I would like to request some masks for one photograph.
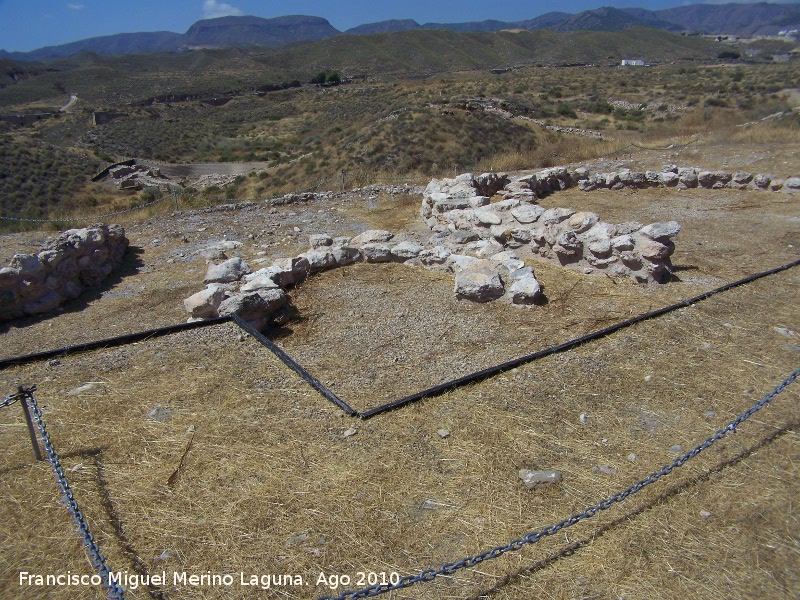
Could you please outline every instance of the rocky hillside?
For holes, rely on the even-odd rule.
[[[341,33],[325,19],[319,17],[294,15],[267,19],[251,16],[215,18],[198,21],[189,28],[185,34],[166,32],[129,33],[91,38],[57,46],[46,47],[29,52],[6,52],[0,49],[0,58],[31,61],[47,61],[70,57],[83,52],[89,52],[111,56],[138,53],[171,52],[189,48],[204,47],[232,47],[253,46],[278,47],[297,42],[321,40]]]

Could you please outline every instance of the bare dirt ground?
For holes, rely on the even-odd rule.
[[[411,574],[474,554],[570,516],[662,467],[744,411],[800,365],[800,269],[792,269],[468,387],[365,421],[352,420],[312,390],[261,346],[230,323],[117,348],[5,369],[0,375],[2,394],[34,383],[51,434],[97,541],[115,571],[167,573],[168,584],[130,591],[131,598],[312,598],[344,591],[321,583],[320,576],[348,575],[355,590],[360,572]],[[676,241],[674,282],[642,287],[533,262],[549,303],[525,310],[501,303],[478,305],[454,300],[452,275],[395,265],[360,265],[316,275],[291,293],[300,317],[272,336],[292,356],[359,410],[563,341],[800,257],[800,198],[781,193],[690,190],[599,191],[586,194],[573,189],[546,198],[541,204],[594,211],[609,222],[678,220],[683,228]],[[797,405],[800,387],[796,383],[734,434],[628,501],[532,546],[438,580],[386,595],[390,598],[792,598],[800,591],[800,528],[794,504],[800,486]],[[2,358],[185,321],[181,299],[202,288],[205,246],[225,238],[244,242],[238,251],[254,266],[304,250],[309,233],[351,234],[382,227],[422,241],[428,233],[416,219],[419,198],[366,192],[300,205],[239,211],[154,214],[145,220],[124,222],[132,247],[128,262],[104,289],[52,316],[2,327]],[[34,462],[19,407],[0,409],[2,514],[0,596],[41,599],[42,589],[19,586],[19,573],[92,573],[47,463]],[[624,164],[634,168],[659,168],[664,162],[789,176],[800,172],[800,148],[788,145],[652,152],[595,163],[593,171]],[[517,477],[519,468],[555,468],[564,473],[562,484],[530,492]],[[47,231],[0,236],[0,258],[37,248]],[[234,574],[232,587],[175,585],[172,572]],[[240,585],[240,573],[301,577],[259,592]],[[51,598],[102,598],[102,590],[46,588]]]

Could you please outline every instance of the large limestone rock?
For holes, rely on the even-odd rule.
[[[194,318],[201,318],[214,317],[218,316],[218,309],[221,303],[225,300],[226,296],[224,288],[217,285],[213,284],[184,300],[184,306],[187,312]]]
[[[344,266],[352,264],[362,259],[363,257],[359,249],[346,245],[339,246],[335,246],[332,251],[337,266]]]
[[[276,260],[271,268],[274,273],[271,277],[279,286],[288,287],[295,285],[305,280],[311,269],[308,259],[302,256],[296,256],[298,257],[284,258]]]
[[[537,279],[531,273],[517,279],[511,284],[508,290],[508,296],[513,304],[522,305],[530,305],[535,304],[541,300],[543,295],[543,291],[541,286]]]
[[[452,253],[449,249],[444,246],[439,245],[422,251],[418,256],[422,263],[427,266],[436,265],[441,265],[445,264]]]
[[[250,292],[265,289],[275,289],[279,287],[272,277],[267,273],[262,273],[254,277],[249,278],[245,284],[241,286],[240,291],[245,292]]]
[[[59,307],[64,300],[64,297],[56,291],[52,291],[32,302],[26,303],[23,307],[23,312],[26,314],[33,315],[44,314],[52,311]]]
[[[639,231],[641,234],[652,240],[662,241],[670,239],[679,233],[681,229],[680,225],[674,221],[667,222],[658,222],[642,227]]]
[[[310,273],[317,272],[331,268],[336,264],[335,256],[329,247],[323,245],[316,247],[316,249],[308,251],[299,255],[300,258],[304,258],[308,261]]]
[[[515,208],[510,211],[515,220],[521,224],[529,224],[537,221],[546,210],[537,205],[526,204]]]
[[[210,264],[203,282],[207,284],[212,283],[229,283],[240,280],[246,274],[250,272],[250,266],[240,257],[235,257],[218,264]]]
[[[482,263],[473,265],[456,273],[454,291],[457,298],[478,302],[488,302],[502,297],[505,292],[503,284],[498,271],[494,265]]]
[[[263,289],[258,291],[236,294],[226,299],[218,307],[219,316],[229,316],[235,314],[249,322],[257,329],[261,329],[274,317],[276,312],[288,305],[288,297],[282,289]]]
[[[373,263],[390,262],[392,259],[391,252],[391,248],[389,245],[380,243],[366,243],[361,246],[361,252],[366,262]]]
[[[415,258],[424,250],[423,246],[415,242],[403,241],[391,248],[391,252],[390,252],[392,260],[396,260],[401,262]]]

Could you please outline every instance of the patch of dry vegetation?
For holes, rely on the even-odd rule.
[[[133,157],[171,163],[244,161],[264,163],[258,173],[221,189],[210,189],[209,195],[229,198],[262,197],[299,189],[339,176],[343,169],[361,180],[404,177],[427,177],[459,171],[512,170],[591,159],[633,144],[660,147],[683,143],[698,137],[704,146],[726,143],[792,143],[798,130],[797,114],[743,129],[735,126],[792,108],[791,90],[800,86],[796,71],[790,64],[745,65],[666,65],[637,69],[603,66],[557,69],[525,67],[497,76],[481,70],[446,74],[421,80],[359,81],[327,88],[308,86],[235,99],[218,108],[198,102],[165,103],[139,108],[113,102],[104,108],[125,112],[127,116],[99,127],[90,127],[89,109],[16,131],[7,146],[8,155],[24,153],[26,145],[41,144],[59,154],[61,148],[77,148],[105,161]],[[103,188],[72,188],[68,197],[31,196],[36,175],[31,164],[15,169],[15,177],[27,181],[4,199],[6,212],[58,218],[106,212],[136,204],[139,196]],[[604,141],[547,131],[529,120],[602,132]],[[64,190],[71,175],[56,165],[47,172],[47,182]],[[511,113],[511,120],[484,109],[488,104]],[[250,68],[234,61],[231,70]],[[153,76],[147,69],[135,76]]]

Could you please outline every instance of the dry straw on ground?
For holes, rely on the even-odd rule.
[[[0,390],[35,383],[48,427],[94,534],[113,569],[171,574],[164,598],[313,598],[335,591],[316,583],[320,574],[356,576],[359,571],[413,573],[478,552],[564,518],[672,461],[679,446],[687,450],[766,394],[800,362],[800,271],[792,269],[474,385],[365,421],[353,421],[311,389],[233,323],[0,372]],[[452,299],[452,276],[394,265],[358,265],[313,277],[292,293],[301,317],[276,335],[283,348],[356,408],[365,409],[413,391],[568,339],[798,257],[800,205],[789,195],[747,192],[650,190],[635,192],[563,192],[542,203],[596,211],[607,221],[676,219],[683,225],[674,258],[677,280],[661,286],[638,286],[533,263],[550,302],[526,311],[505,304],[469,305]],[[386,597],[393,598],[790,598],[800,589],[800,529],[794,505],[800,483],[795,466],[800,459],[796,406],[800,388],[795,384],[736,433],[637,497],[535,546]],[[129,230],[139,263],[102,295],[76,310],[3,330],[5,356],[172,323],[185,317],[178,301],[201,285],[203,259],[169,263],[189,226],[179,220],[156,219]],[[19,407],[0,410],[1,465],[0,596],[39,599],[43,591],[18,586],[18,572],[92,572],[47,464],[33,462]],[[380,214],[390,197],[380,197],[378,211],[368,217],[363,198],[309,206],[344,233],[385,224],[413,223],[413,202]],[[305,584],[256,593],[238,587],[239,573],[301,575]],[[236,574],[233,589],[172,586],[171,572]],[[525,490],[516,473],[522,467],[562,469],[563,484],[538,491]],[[213,230],[192,233],[192,239],[231,234],[234,214],[213,214]],[[48,589],[47,598],[101,598],[95,589]],[[268,251],[278,253],[299,243],[289,236]],[[170,415],[165,421],[147,416],[159,406]],[[295,207],[280,207],[287,224]],[[676,157],[652,154],[648,164]],[[260,212],[247,215],[250,222],[268,218]],[[150,597],[140,588],[130,598]]]

